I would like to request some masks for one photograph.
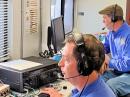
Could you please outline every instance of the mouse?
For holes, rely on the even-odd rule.
[[[40,97],[49,97],[51,96],[47,93],[41,93],[37,96]]]

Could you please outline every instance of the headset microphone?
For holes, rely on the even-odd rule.
[[[106,27],[103,27],[102,30],[105,30]]]
[[[66,78],[63,79],[68,79],[75,78],[79,76],[80,76],[80,74],[78,75],[73,76]]]
[[[65,78],[63,77],[59,77],[59,79],[70,79],[75,78],[80,76],[82,74],[78,74],[80,75],[77,75]]]

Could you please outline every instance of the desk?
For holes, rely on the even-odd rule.
[[[63,97],[70,97],[71,93],[71,91],[73,87],[70,83],[64,80],[59,80],[53,83],[48,84],[58,90],[62,95],[63,93]],[[34,89],[35,93],[31,91],[26,93],[20,93],[13,91],[12,90],[12,95],[10,94],[6,97],[38,97],[39,91],[37,88],[35,91]],[[65,89],[63,89],[63,87],[68,87]],[[45,87],[47,86],[42,86]]]
[[[58,82],[60,83],[58,84],[60,88],[59,92],[62,94],[63,94],[64,97],[70,97],[71,93],[71,91],[73,88],[72,84],[71,84],[68,82],[64,80],[60,81],[62,82]],[[65,87],[68,87],[66,89],[62,89]]]

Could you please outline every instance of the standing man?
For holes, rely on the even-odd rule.
[[[99,41],[92,35],[88,35],[90,34],[83,35],[75,34],[74,37],[68,37],[66,40],[64,48],[62,53],[62,57],[59,63],[59,68],[60,66],[63,76],[64,74],[64,79],[65,79],[71,83],[71,84],[76,88],[72,90],[72,94],[71,97],[116,97],[112,90],[108,87],[108,86],[101,78],[99,72],[102,65],[105,59],[105,55],[104,48],[103,44]],[[63,97],[63,95],[61,95],[53,89],[47,88],[44,89],[40,91],[42,92],[47,93],[51,96],[49,97]]]
[[[128,24],[124,21],[123,16],[123,11],[121,7],[119,5],[115,4],[107,7],[100,11],[99,10],[99,14],[103,15],[103,22],[105,26],[109,31],[109,32],[106,36],[105,41],[103,42],[105,49],[106,53],[105,58],[105,64],[106,62],[107,66],[105,66],[104,70],[106,70],[103,75],[103,77],[106,82],[111,88],[118,97],[121,96],[128,95],[130,92],[130,28]],[[110,53],[111,54],[111,58],[106,54]],[[112,70],[108,69],[108,67],[114,69]],[[126,96],[129,97],[130,97],[130,96]]]

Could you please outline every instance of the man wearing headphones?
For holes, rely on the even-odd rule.
[[[76,88],[72,90],[72,92],[71,97],[116,97],[112,90],[109,87],[101,78],[99,72],[102,65],[105,59],[105,54],[103,44],[99,41],[92,35],[88,34],[82,35],[78,33],[76,33],[66,39],[64,48],[62,53],[62,57],[59,63],[59,68],[60,66],[63,76],[64,74],[64,79],[66,79],[68,81]],[[50,94],[50,97],[63,97],[59,93],[54,90],[49,88],[50,89],[43,89],[42,92]]]
[[[106,82],[111,88],[118,97],[130,97],[130,95],[128,95],[130,92],[130,28],[128,24],[123,20],[123,11],[121,7],[119,5],[115,4],[107,7],[100,11],[99,10],[99,14],[103,15],[103,22],[105,26],[109,31],[106,36],[104,41],[103,42],[105,49],[106,53],[105,58],[105,63],[107,64],[104,69],[105,73],[104,71],[103,77]],[[106,54],[111,53],[111,58]],[[109,69],[107,68],[111,68],[114,70]]]

